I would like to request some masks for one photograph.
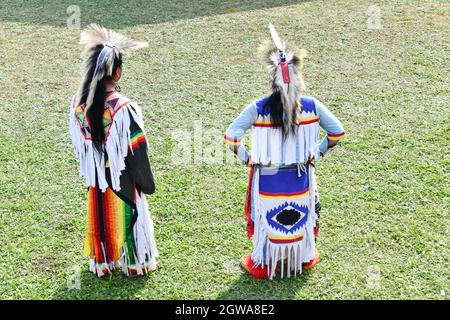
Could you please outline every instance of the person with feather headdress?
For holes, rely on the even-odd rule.
[[[244,210],[247,218],[247,233],[249,238],[253,237],[254,248],[252,253],[243,256],[241,260],[242,267],[255,278],[265,278],[272,279],[278,270],[281,276],[301,273],[303,269],[309,269],[319,262],[319,253],[315,246],[315,239],[318,235],[318,222],[320,207],[313,162],[318,161],[346,134],[340,121],[317,99],[303,95],[304,85],[301,72],[306,51],[295,51],[288,49],[280,39],[273,25],[269,24],[273,42],[269,41],[260,46],[260,52],[268,67],[270,79],[270,95],[249,104],[227,129],[224,137],[230,148],[243,163],[251,166]],[[245,134],[252,127],[251,152],[247,151],[242,141]],[[319,142],[319,127],[325,130],[326,136]]]
[[[80,167],[80,174],[85,179],[88,190],[87,228],[84,249],[85,255],[89,257],[89,270],[100,277],[111,273],[114,269],[119,268],[127,275],[141,275],[156,269],[158,253],[155,242],[153,223],[149,215],[145,194],[151,194],[155,192],[154,178],[147,152],[148,148],[141,111],[138,105],[117,91],[117,83],[121,77],[123,55],[130,51],[145,47],[147,43],[134,41],[114,31],[92,24],[81,33],[80,43],[87,57],[84,74],[78,91],[72,99],[69,128],[73,145]]]

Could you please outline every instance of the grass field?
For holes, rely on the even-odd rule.
[[[0,299],[275,299],[448,299],[449,295],[449,116],[449,26],[450,4],[446,1],[218,1],[131,1],[106,1],[96,4],[84,0],[51,2],[43,0],[23,1],[3,0],[0,4],[0,219]],[[257,60],[255,50],[260,42],[269,37],[267,23],[273,21],[285,40],[309,51],[305,74],[308,94],[324,102],[341,120],[350,135],[316,167],[322,205],[320,238],[317,243],[323,260],[314,270],[290,279],[255,282],[239,268],[239,258],[251,249],[251,242],[246,240],[243,206],[248,170],[244,166],[200,163],[179,165],[172,163],[172,151],[176,146],[171,133],[177,128],[193,134],[195,121],[202,121],[203,130],[218,133],[205,135],[204,147],[213,139],[219,142],[226,127],[248,102],[267,93],[265,69]],[[72,149],[67,129],[69,101],[78,85],[80,70],[79,30],[68,30],[66,7],[77,4],[81,10],[81,26],[96,22],[149,42],[151,47],[126,59],[121,91],[141,104],[151,145],[151,159],[157,179],[157,194],[148,197],[160,253],[161,269],[144,278],[128,279],[119,272],[109,278],[99,279],[87,272],[87,261],[82,254],[85,226],[86,194]],[[368,28],[368,7],[379,5],[382,29]],[[76,268],[81,269],[81,289],[68,290],[67,280]]]

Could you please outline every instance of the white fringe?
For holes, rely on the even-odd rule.
[[[123,253],[118,264],[122,266],[122,272],[128,275],[130,274],[129,270],[131,269],[136,270],[136,275],[142,275],[146,273],[157,269],[157,262],[156,260],[159,256],[154,235],[154,226],[148,210],[148,205],[144,194],[137,194],[136,199],[136,205],[138,213],[137,221],[133,227],[133,234],[135,241],[136,252],[132,253],[136,264],[131,264],[128,258],[129,253],[126,245],[123,246]]]
[[[148,210],[147,200],[143,194],[138,194],[136,204],[138,212],[138,217],[133,230],[135,239],[136,249],[137,250],[135,258],[137,266],[143,266],[151,271],[157,269],[157,264],[156,259],[159,255],[156,245],[154,234],[154,226]],[[141,270],[141,268],[138,268],[138,275]]]
[[[268,265],[268,277],[272,280],[275,275],[278,262],[281,262],[281,278],[285,277],[285,273],[289,278],[292,274],[302,273],[302,264],[311,261],[315,255],[315,243],[314,228],[317,222],[317,214],[315,211],[315,200],[316,184],[314,170],[313,166],[308,166],[310,193],[306,201],[308,208],[308,219],[305,225],[302,229],[303,235],[303,239],[297,242],[284,244],[272,243],[268,238],[268,232],[266,228],[265,223],[267,208],[261,201],[259,194],[259,177],[261,173],[259,168],[255,168],[252,195],[253,193],[254,223],[254,233],[253,238],[254,246],[252,254],[252,259],[255,267]],[[287,268],[283,265],[287,262]]]
[[[95,259],[89,259],[89,271],[95,274],[99,277],[112,273],[112,271],[119,267],[119,264],[116,260],[115,262],[98,264],[95,261]],[[106,273],[102,271],[106,269]]]
[[[269,129],[270,133],[270,159],[272,164],[275,165],[280,165],[282,162],[281,158],[281,154],[282,150],[281,149],[283,136],[282,138],[282,131],[276,128],[271,128]]]
[[[262,127],[258,129],[259,148],[259,152],[260,160],[261,164],[266,165],[268,165],[270,160],[269,151],[268,149],[271,144],[269,138],[270,140],[269,132],[270,128],[266,128]],[[263,119],[265,120],[269,120],[269,116],[264,116]]]
[[[252,133],[251,151],[252,161],[259,164],[276,166],[296,164],[306,163],[310,154],[314,155],[318,152],[319,123],[314,123],[298,126],[296,132],[285,137],[284,136],[281,128],[263,127],[254,127]],[[270,116],[263,116],[259,115],[257,120],[270,120]]]
[[[259,183],[260,169],[256,167],[254,174],[254,180],[252,183],[252,191],[253,195],[252,197],[254,202],[253,207],[255,211],[254,214],[254,233],[253,237],[254,247],[252,254],[252,260],[255,266],[259,266],[264,264],[264,247],[266,243],[267,239],[267,234],[264,225],[263,219],[265,218],[263,210],[261,210],[261,207],[259,195]]]
[[[125,169],[125,158],[128,153],[128,147],[130,143],[130,126],[131,120],[129,114],[131,113],[134,121],[144,130],[142,117],[140,109],[136,104],[131,103],[118,110],[113,119],[108,137],[105,144],[105,151],[108,155],[109,164],[111,176],[111,186],[113,190],[120,191],[120,181],[121,171]],[[96,173],[98,180],[98,187],[104,192],[108,186],[105,175],[105,158],[95,149],[91,140],[86,139],[82,133],[74,112],[74,106],[71,107],[69,130],[74,148],[75,153],[80,165],[80,176],[84,177],[86,181],[86,186],[96,187]]]
[[[257,130],[258,132],[259,128],[254,128],[252,134],[251,145],[251,149],[250,151],[252,162],[256,163],[260,163],[259,148],[259,140]]]
[[[296,164],[296,148],[297,150],[296,143],[296,135],[294,134],[289,133],[285,138],[284,145],[284,163],[285,165]]]
[[[305,142],[304,153],[305,151],[305,159],[308,159],[309,157],[309,152],[312,144],[311,142],[311,138],[310,131],[311,131],[309,127],[311,125],[302,125],[303,129]]]
[[[112,189],[118,191],[120,190],[120,179],[121,171],[125,169],[125,158],[128,153],[128,148],[130,141],[130,125],[131,121],[129,116],[128,107],[122,107],[115,115],[110,130],[109,136],[106,141],[105,146],[105,150],[108,155],[108,157],[110,168]]]
[[[293,243],[283,244],[278,244],[267,241],[266,255],[268,263],[268,277],[272,280],[276,273],[277,265],[281,260],[280,267],[281,265],[280,276],[282,278],[284,278],[286,272],[287,277],[291,277],[292,272],[295,277],[298,273],[302,273],[302,263],[306,262],[304,256],[304,250],[302,250],[302,241],[297,242]],[[284,265],[286,259],[286,269]]]

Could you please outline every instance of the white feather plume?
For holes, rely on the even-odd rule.
[[[86,112],[92,104],[98,81],[106,76],[112,76],[114,59],[129,51],[136,50],[141,48],[148,47],[148,43],[135,41],[115,31],[107,29],[96,24],[91,24],[80,34],[80,45],[82,46],[84,53],[91,57],[95,54],[98,54],[98,45],[111,47],[104,62],[98,64],[93,75],[87,91],[84,85],[89,76],[89,64],[86,65],[85,75],[84,75],[77,94],[77,102],[78,104],[83,93],[88,93],[86,101]]]
[[[285,51],[285,43],[281,41],[281,40],[275,28],[272,23],[269,23],[269,28],[271,33],[272,39],[275,45],[279,50],[284,51]]]
[[[135,41],[123,35],[112,30],[107,29],[96,24],[91,24],[81,33],[80,40],[80,44],[84,49],[86,51],[92,50],[94,48],[98,45],[105,45],[107,44],[117,48],[120,53],[124,53],[128,51],[143,48],[148,46],[148,42],[141,42]]]

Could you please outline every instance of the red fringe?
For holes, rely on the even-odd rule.
[[[254,233],[254,224],[251,218],[251,190],[254,171],[254,165],[251,165],[250,171],[249,174],[249,180],[246,195],[246,199],[244,208],[244,212],[247,219],[247,234],[249,240],[253,235]]]

